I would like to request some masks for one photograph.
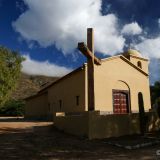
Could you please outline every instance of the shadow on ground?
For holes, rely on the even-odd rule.
[[[42,119],[36,119],[34,120],[30,119],[26,119],[23,117],[0,117],[0,122],[44,122],[44,120]]]
[[[15,122],[10,125],[10,122],[0,122],[0,160],[41,160],[69,159],[87,159],[85,160],[94,159],[110,159],[121,160],[134,159],[132,160],[138,159],[147,160],[152,159],[156,159],[155,153],[157,149],[160,149],[160,147],[158,146],[147,147],[142,149],[134,150],[128,150],[112,146],[105,143],[101,140],[89,140],[85,138],[81,138],[69,135],[59,131],[51,123],[35,122],[28,122],[19,120]],[[17,123],[21,122],[21,126]],[[18,127],[15,126],[18,125]]]

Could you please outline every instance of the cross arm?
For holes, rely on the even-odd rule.
[[[78,43],[78,48],[88,59],[91,58],[92,58],[93,54],[92,53],[84,43],[85,42],[82,42]],[[94,56],[94,63],[97,65],[101,65],[101,60],[98,58]]]

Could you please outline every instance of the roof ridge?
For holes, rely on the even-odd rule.
[[[114,55],[116,56],[112,56],[105,58],[101,59],[102,63],[104,61],[108,61],[114,59],[115,59],[121,56],[122,55]]]
[[[124,56],[120,54],[120,55],[113,56],[106,58],[100,60],[103,62],[111,60],[118,58],[120,58],[127,63],[139,71],[143,74],[147,76],[149,76],[149,74],[148,74],[144,71],[135,65]],[[142,58],[140,58],[145,60],[148,61],[148,59]],[[140,59],[139,56],[138,58]],[[133,55],[133,57],[134,57],[134,56]]]
[[[148,76],[150,75],[135,65],[125,57],[122,55],[120,55],[120,58],[127,63],[133,67],[146,76]]]
[[[40,90],[39,91],[38,93],[40,93],[47,89],[48,88],[61,81],[65,79],[66,78],[67,78],[73,74],[81,70],[83,70],[83,68],[85,64],[83,64],[83,65],[79,67],[74,70],[63,76],[57,80],[51,83],[51,84]]]

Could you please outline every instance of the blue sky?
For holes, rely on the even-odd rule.
[[[0,45],[5,46],[14,50],[17,50],[26,57],[26,61],[23,65],[23,71],[32,74],[40,74],[56,76],[61,76],[65,74],[84,63],[87,60],[76,50],[77,42],[80,41],[86,41],[86,27],[93,27],[95,31],[95,47],[96,55],[101,58],[118,54],[130,46],[140,51],[144,57],[150,58],[151,83],[160,79],[159,73],[160,71],[160,25],[160,1],[156,0],[96,0],[44,0],[31,0],[0,0]]]

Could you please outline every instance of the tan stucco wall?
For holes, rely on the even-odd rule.
[[[85,111],[86,109],[86,92],[85,88],[86,84],[85,74],[85,69],[83,69],[67,77],[63,80],[60,81],[62,82],[57,83],[48,89],[48,100],[52,112],[74,112]],[[79,104],[77,107],[76,100],[76,96],[79,96]],[[59,100],[62,100],[62,106],[60,110]]]
[[[89,123],[89,136],[88,136],[90,139],[101,138],[117,137],[127,135],[137,134],[140,133],[140,127],[139,118],[139,114],[137,113],[133,113],[135,114],[130,114],[110,115],[106,115],[104,116],[96,114],[90,114]],[[148,118],[147,117],[147,122],[145,128],[146,128],[146,132],[155,131],[160,129],[160,120],[155,112],[147,112],[146,115]]]
[[[88,137],[89,124],[88,123],[89,119],[88,121],[88,116],[87,116],[84,114],[78,116],[76,115],[77,116],[72,115],[66,116],[59,116],[55,117],[54,121],[54,125],[59,129],[71,134],[79,136],[84,136]]]
[[[90,117],[89,126],[89,137],[90,139],[101,138],[117,137],[126,135],[139,134],[140,132],[139,122],[139,118],[137,114],[130,114],[132,115],[126,114],[113,115],[115,114],[111,115],[91,115]]]
[[[47,93],[44,93],[44,94],[37,96],[33,98],[31,98],[26,101],[25,110],[25,117],[28,118],[47,118],[48,114],[48,101],[47,103],[48,99],[47,101],[48,98]]]
[[[124,90],[128,90],[130,91],[131,109],[132,112],[136,112],[139,111],[138,104],[138,93],[142,91],[144,102],[145,110],[148,111],[151,107],[150,100],[149,79],[148,77],[144,75],[140,72],[121,59],[119,58],[115,58],[110,60],[104,61],[103,60],[102,65],[99,66],[95,65],[95,110],[113,112],[113,105],[112,90],[115,89]]]
[[[106,115],[101,115],[100,116],[99,111],[93,111],[89,112],[84,112],[79,115],[58,116],[55,119],[55,123],[54,123],[56,127],[68,133],[75,135],[82,136],[86,136],[90,139],[100,139],[112,137],[117,137],[126,135],[139,134],[140,132],[139,114],[137,113],[132,114]],[[157,113],[151,112],[146,113],[146,117],[147,115],[146,131],[152,131],[159,130],[160,128],[160,120],[156,114]]]
[[[140,61],[142,65],[142,70],[146,72],[147,74],[148,72],[148,67],[149,61],[148,61],[141,59],[136,58],[131,56],[130,59],[130,60],[133,64],[137,66],[137,62]]]

